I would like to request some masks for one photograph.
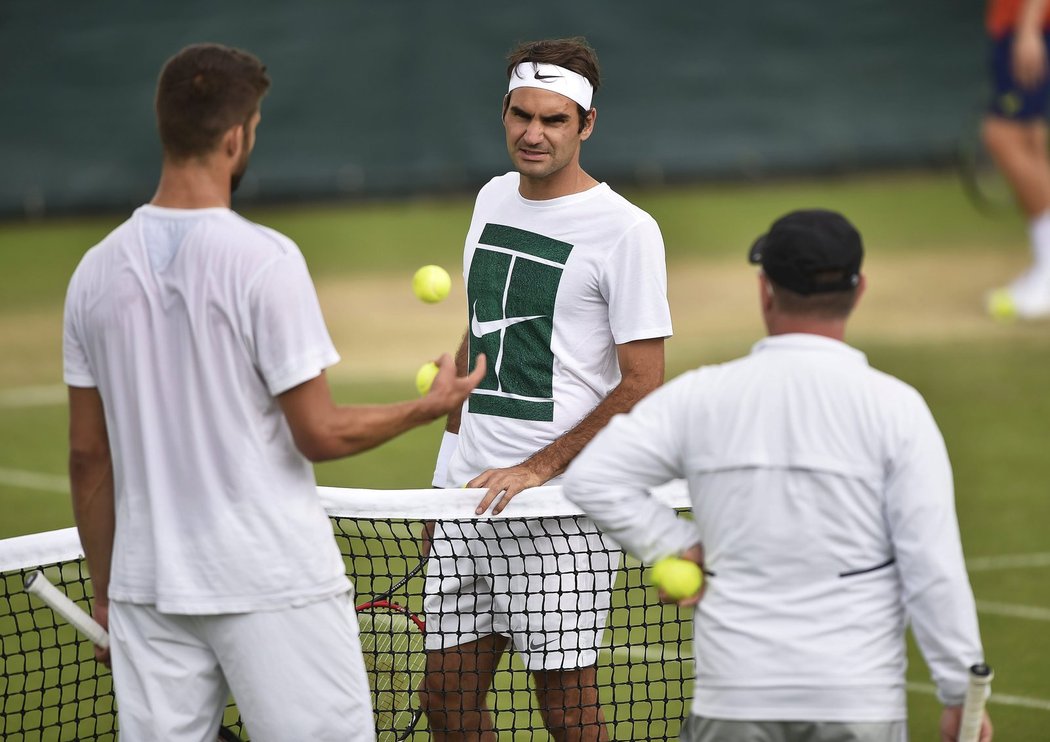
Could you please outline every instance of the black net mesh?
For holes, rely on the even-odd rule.
[[[680,722],[690,707],[692,675],[690,612],[659,604],[643,580],[643,567],[608,547],[584,520],[571,516],[528,520],[443,521],[434,526],[421,520],[332,517],[335,535],[356,589],[363,649],[372,687],[379,740],[428,740],[430,725],[456,729],[490,725],[500,739],[544,739],[547,726],[604,723],[611,740],[676,740]],[[0,740],[115,740],[117,721],[109,671],[94,661],[92,646],[23,588],[26,575],[38,569],[85,610],[90,610],[91,586],[82,560],[28,566],[4,573],[0,599],[0,700]],[[231,702],[225,721],[230,738],[249,738]],[[428,675],[422,628],[430,636],[431,671]],[[484,722],[474,711],[481,696],[490,712]]]

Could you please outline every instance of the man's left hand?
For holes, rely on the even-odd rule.
[[[512,498],[526,489],[544,484],[548,479],[533,470],[527,461],[512,467],[487,470],[466,484],[468,488],[487,488],[487,492],[476,510],[476,514],[482,515],[492,506],[492,514],[496,515],[503,511]]]

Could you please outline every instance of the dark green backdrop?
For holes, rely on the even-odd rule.
[[[505,86],[504,54],[517,40],[584,33],[599,51],[605,79],[596,100],[599,116],[596,134],[585,147],[584,165],[592,174],[615,184],[946,163],[983,90],[984,51],[979,0],[768,0],[756,2],[645,2],[637,0],[546,3],[302,1],[1,0],[0,22],[0,215],[129,206],[150,196],[159,167],[150,101],[156,76],[164,60],[187,42],[215,41],[247,47],[270,66],[274,87],[264,106],[260,145],[240,197],[243,201],[409,194],[473,188],[507,165],[498,113]]]

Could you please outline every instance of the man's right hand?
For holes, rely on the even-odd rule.
[[[432,422],[454,410],[458,412],[464,402],[486,373],[486,358],[479,354],[474,372],[458,378],[451,357],[445,353],[438,361],[439,370],[428,393],[424,397],[388,404],[352,405],[336,405],[333,401],[326,375],[323,371],[315,377],[278,395],[277,399],[288,422],[296,447],[309,461],[318,462],[353,455],[372,449],[413,428]]]
[[[439,369],[426,396],[422,399],[435,407],[435,418],[459,410],[464,402],[485,376],[487,367],[485,354],[478,354],[474,371],[465,376],[457,376],[456,366],[451,356],[446,352],[435,362]]]

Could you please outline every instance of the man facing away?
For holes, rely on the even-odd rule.
[[[926,403],[912,387],[869,366],[864,355],[843,342],[847,320],[865,288],[860,235],[843,216],[826,210],[807,210],[782,216],[751,248],[750,260],[761,265],[758,283],[761,312],[769,334],[745,358],[688,372],[641,401],[631,414],[616,417],[577,458],[565,478],[564,492],[624,549],[648,563],[678,553],[702,564],[707,575],[704,597],[693,596],[696,674],[692,711],[680,737],[690,742],[823,742],[902,742],[906,740],[905,629],[910,622],[944,705],[941,726],[943,741],[956,741],[969,667],[983,661],[975,605],[965,568],[955,512],[951,468],[942,438]],[[648,496],[647,489],[676,478],[687,479],[695,521],[686,521]],[[986,716],[981,740],[992,739]]]
[[[612,415],[625,411],[664,380],[664,337],[671,335],[662,237],[654,220],[580,168],[580,145],[592,135],[597,114],[591,100],[600,83],[597,56],[584,39],[576,38],[524,43],[508,56],[509,89],[502,107],[507,147],[515,171],[492,179],[479,193],[465,245],[464,264],[469,327],[455,360],[462,376],[483,353],[494,362],[462,411],[450,414],[435,474],[435,486],[486,488],[476,513],[500,513],[514,496],[527,488],[558,481],[568,464]],[[616,560],[591,523],[554,518],[515,522],[500,520],[437,524],[426,572],[427,674],[420,696],[435,740],[497,739],[486,699],[498,661],[508,648],[515,650],[531,673],[544,722],[556,740],[608,739],[596,685],[597,650],[609,605]]]
[[[1050,20],[1050,3],[1046,0],[989,0],[986,24],[991,43],[991,73],[994,93],[983,125],[982,137],[998,168],[1008,181],[1027,220],[1033,262],[1029,269],[1009,285],[992,291],[988,297],[988,309],[995,317],[1031,319],[1050,316],[1050,155],[1047,148],[1047,120],[1050,89],[1047,54]]]
[[[122,737],[132,740],[213,740],[231,690],[252,740],[372,740],[374,725],[350,586],[328,519],[317,496],[311,462],[361,452],[458,407],[485,372],[483,361],[472,376],[458,379],[447,355],[429,395],[416,401],[381,406],[334,406],[324,370],[338,361],[302,253],[290,239],[231,212],[231,192],[247,167],[269,78],[261,61],[246,52],[211,43],[186,47],[165,64],[157,86],[156,113],[165,158],[155,197],[85,255],[70,281],[65,310],[64,363],[70,403],[70,470],[74,512],[95,589],[95,618],[110,630],[111,649],[95,653],[112,668]]]

